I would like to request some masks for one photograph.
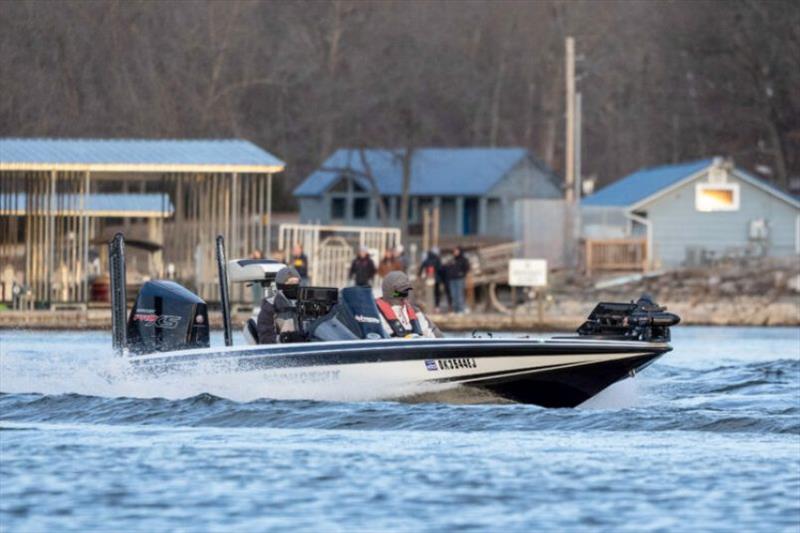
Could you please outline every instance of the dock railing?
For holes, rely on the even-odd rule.
[[[647,240],[643,238],[616,238],[614,239],[586,239],[585,244],[585,267],[587,276],[599,271],[645,271],[648,265],[647,248]]]
[[[473,285],[480,285],[494,283],[508,283],[508,267],[510,260],[516,256],[521,247],[521,242],[509,242],[496,245],[482,247],[477,250],[478,263],[473,266],[472,279]]]

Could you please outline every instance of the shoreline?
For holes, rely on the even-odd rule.
[[[728,300],[689,302],[665,302],[667,309],[681,316],[681,325],[712,326],[777,326],[800,327],[800,297],[776,300],[770,300],[764,297],[743,296]],[[489,313],[479,312],[459,315],[451,314],[431,314],[430,318],[444,331],[480,331],[551,332],[574,331],[586,318],[596,304],[573,300],[561,300],[547,305],[540,320],[536,309],[518,308],[514,314]],[[110,329],[111,321],[110,308],[91,308],[86,310],[32,311],[0,311],[0,330],[24,329],[33,330],[85,330]],[[233,313],[232,322],[234,329],[239,330],[251,313]],[[221,329],[222,324],[220,312],[211,312],[210,322],[213,329]]]

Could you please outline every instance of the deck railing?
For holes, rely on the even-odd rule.
[[[616,239],[586,239],[585,244],[585,265],[588,276],[597,271],[645,271],[648,263],[647,250],[647,242],[645,238],[618,238]]]
[[[472,282],[476,285],[480,285],[494,283],[506,283],[508,280],[508,266],[511,258],[515,257],[521,246],[520,242],[509,242],[496,245],[482,247],[477,250],[478,263],[473,265]]]

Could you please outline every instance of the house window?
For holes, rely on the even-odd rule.
[[[696,185],[695,194],[695,206],[698,211],[704,212],[727,211],[735,211],[739,209],[740,201],[740,192],[739,185],[735,183],[721,184],[716,184],[702,183]]]
[[[368,218],[369,212],[370,203],[369,198],[358,197],[354,199],[353,206],[353,219],[364,219]]]
[[[391,219],[393,218],[391,197],[385,196],[382,197],[382,202],[384,206],[384,208],[388,218]]]
[[[345,198],[332,198],[331,203],[331,219],[345,219],[346,203]]]

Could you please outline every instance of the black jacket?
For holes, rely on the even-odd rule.
[[[441,272],[442,268],[441,261],[440,257],[432,252],[428,252],[426,257],[421,264],[418,271],[418,276],[422,276],[428,269],[431,269],[434,277],[438,278],[441,277]]]
[[[466,276],[470,269],[470,264],[468,259],[463,254],[453,258],[451,262],[448,264],[447,273],[447,279],[461,279]]]
[[[355,279],[355,284],[358,286],[369,286],[376,273],[376,268],[374,263],[370,257],[356,257],[353,261],[351,265],[348,277]]]
[[[265,298],[262,303],[258,316],[256,326],[259,344],[270,344],[278,342],[279,335],[298,332],[297,317],[297,310],[295,305],[287,298],[282,293],[278,292],[273,298]]]

